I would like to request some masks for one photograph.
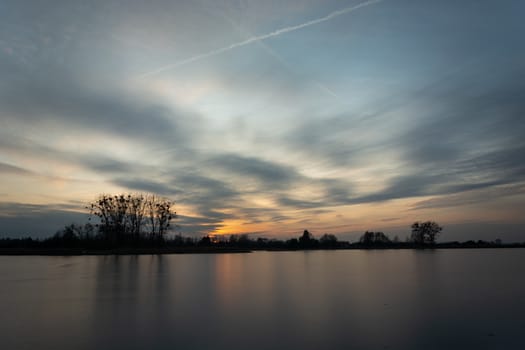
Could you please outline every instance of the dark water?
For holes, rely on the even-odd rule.
[[[0,349],[306,349],[525,349],[525,249],[492,249],[487,250],[387,251],[256,252],[251,254],[73,257],[0,257]]]

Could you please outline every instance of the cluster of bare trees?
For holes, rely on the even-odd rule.
[[[98,218],[99,222],[96,226],[103,237],[113,243],[135,241],[146,238],[153,240],[163,240],[170,227],[170,221],[177,215],[172,209],[172,203],[167,199],[151,194],[127,194],[113,195],[101,194],[99,198],[90,204],[87,208],[90,212],[90,220],[93,216]]]

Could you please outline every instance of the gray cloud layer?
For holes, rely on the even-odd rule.
[[[335,213],[334,207],[430,196],[407,209],[414,211],[474,205],[483,193],[495,203],[509,197],[512,188],[521,193],[525,175],[522,158],[525,153],[525,83],[525,47],[519,34],[525,29],[519,14],[524,5],[518,1],[491,2],[463,3],[445,1],[429,5],[438,16],[429,16],[428,8],[408,1],[384,2],[351,21],[328,21],[310,32],[295,31],[289,41],[282,36],[267,43],[270,50],[244,49],[213,61],[143,85],[122,78],[161,65],[179,51],[206,52],[216,40],[231,42],[232,25],[218,15],[196,27],[189,18],[204,16],[193,4],[178,5],[160,1],[155,8],[139,1],[132,6],[143,10],[142,17],[125,10],[114,1],[83,5],[73,1],[50,7],[37,3],[5,2],[0,20],[0,175],[7,179],[32,177],[44,182],[59,178],[69,183],[93,181],[134,191],[146,191],[168,196],[193,209],[193,214],[180,213],[179,231],[200,234],[222,227],[227,219],[253,223],[302,221],[311,213]],[[0,217],[0,232],[14,232],[24,223],[31,223],[16,232],[28,232],[37,219],[47,227],[63,219],[59,226],[83,215],[50,206],[31,207],[8,188],[0,187],[0,193],[10,193],[1,203],[11,213]],[[196,77],[218,88],[185,104],[177,94],[160,97],[154,89],[159,80],[170,94],[172,85],[188,85],[188,95],[203,88],[193,81]],[[289,3],[287,25],[262,22],[259,32],[265,33],[313,17],[297,10],[305,4]],[[146,53],[134,45],[149,34],[131,29],[129,17],[139,21],[156,36]],[[71,137],[92,135],[101,145],[74,144],[68,149],[61,141]],[[312,82],[325,81],[339,98],[326,95]],[[316,13],[331,13],[339,8],[334,3],[316,6]],[[54,171],[54,165],[76,169],[64,179]],[[172,16],[189,17],[172,24],[166,13],[175,9],[183,11]],[[36,166],[35,159],[50,162],[48,167]],[[267,204],[255,203],[253,196],[263,197]],[[374,183],[373,189],[360,187],[363,182]],[[182,40],[179,32],[189,33]],[[110,141],[119,142],[119,150]]]

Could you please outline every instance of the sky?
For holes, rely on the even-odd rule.
[[[298,236],[305,228],[317,236],[327,232],[352,241],[367,229],[405,238],[413,221],[435,220],[444,227],[441,241],[475,239],[525,241],[525,40],[525,2],[518,0],[385,0],[381,1],[245,0],[141,1],[125,0],[1,0],[0,9],[0,236],[49,236],[66,224],[86,222],[86,205],[103,193],[156,193],[174,201],[177,214],[175,233],[196,237],[208,234],[238,234],[283,238]]]

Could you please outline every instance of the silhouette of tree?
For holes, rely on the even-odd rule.
[[[366,231],[360,238],[359,242],[362,244],[367,245],[383,245],[391,243],[391,240],[382,232],[376,232]]]
[[[223,242],[225,244],[236,247],[247,247],[252,246],[256,243],[251,239],[249,238],[248,234],[233,234],[229,236],[228,240]]]
[[[62,230],[57,231],[53,237],[57,239],[66,240],[88,240],[94,238],[94,227],[89,223],[84,225],[74,224],[74,223],[64,227]]]
[[[413,223],[411,227],[412,231],[411,238],[412,242],[419,245],[435,244],[435,240],[437,236],[442,230],[443,228],[433,221],[428,221],[424,222],[417,222]]]
[[[308,230],[304,230],[303,234],[302,235],[299,239],[299,242],[303,244],[307,244],[308,243],[312,240],[313,236],[312,235]]]
[[[169,200],[153,195],[145,195],[139,194],[135,195],[127,194],[113,195],[102,194],[96,201],[92,202],[88,208],[90,211],[90,217],[95,216],[99,218],[98,229],[103,238],[115,245],[124,242],[136,242],[142,238],[147,238],[158,241],[162,241],[170,226],[170,221],[177,215],[172,209],[172,204]]]
[[[303,248],[310,249],[318,247],[319,243],[319,241],[312,237],[314,236],[307,230],[304,230],[302,236],[299,237],[298,242],[301,248]]]
[[[238,242],[238,235],[233,234],[229,236],[228,243],[233,246],[237,246]]]
[[[264,248],[268,246],[269,242],[268,238],[258,237],[255,243],[256,243],[256,247],[260,248]]]
[[[334,247],[338,246],[338,240],[336,236],[332,234],[323,234],[319,239],[321,246],[326,247]]]
[[[128,195],[127,210],[128,227],[127,228],[135,240],[139,240],[141,232],[144,223],[146,211],[146,201],[143,195],[138,195],[134,196]]]
[[[250,246],[252,242],[247,234],[240,234],[237,241],[239,246],[244,247]]]
[[[367,231],[360,237],[359,242],[363,244],[368,245],[372,244],[374,239],[374,232]]]
[[[290,249],[298,249],[299,244],[299,240],[296,238],[292,238],[286,241],[286,246]]]
[[[200,241],[199,240],[198,245],[205,246],[210,246],[212,245],[212,241],[210,236],[206,235],[207,236],[202,237]]]
[[[55,233],[55,234],[52,239],[53,239],[57,242],[61,242],[62,244],[70,246],[70,245],[74,245],[76,242],[80,240],[80,235],[78,231],[77,225],[73,224],[72,224],[65,227],[61,230]]]
[[[163,240],[166,233],[167,233],[170,226],[170,220],[176,215],[174,211],[173,213],[171,210],[172,203],[164,198],[160,198],[154,195],[146,196],[146,201],[145,205],[147,209],[149,227],[150,229],[150,238],[158,240]]]

